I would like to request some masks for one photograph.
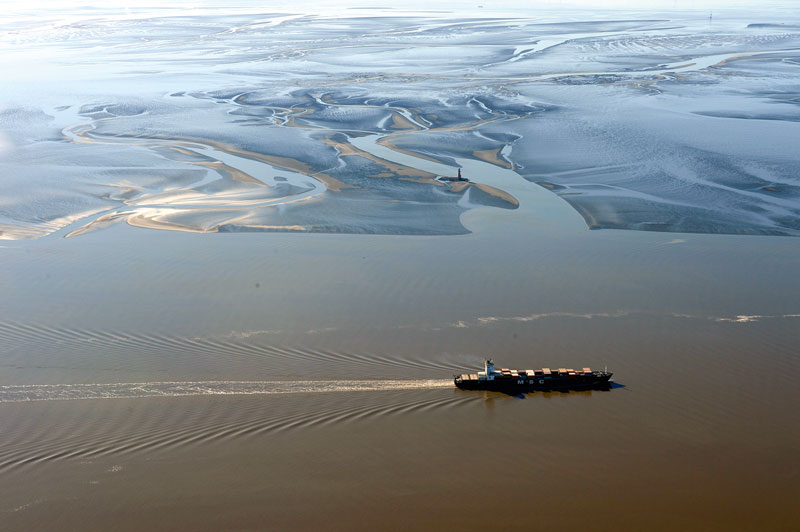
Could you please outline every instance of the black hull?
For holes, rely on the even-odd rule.
[[[558,391],[577,390],[606,389],[610,388],[610,381],[611,373],[605,375],[586,377],[576,377],[544,379],[512,379],[497,378],[493,380],[464,380],[457,377],[453,380],[457,388],[465,390],[486,390],[507,393],[527,393],[537,391]]]

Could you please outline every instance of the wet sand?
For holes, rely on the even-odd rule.
[[[500,159],[499,155],[502,148],[495,148],[497,149],[481,150],[477,150],[473,152],[474,156],[479,159],[508,169],[512,168],[511,164],[504,160]]]
[[[435,185],[439,185],[439,183],[434,181],[435,175],[412,167],[395,164],[375,156],[371,153],[359,149],[348,143],[337,142],[329,138],[325,142],[336,149],[339,153],[341,157],[362,157],[372,161],[381,167],[388,170],[387,174],[391,176],[401,176],[415,180],[419,182]]]

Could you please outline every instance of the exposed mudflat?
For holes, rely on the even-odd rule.
[[[53,10],[49,20],[10,16],[3,39],[5,79],[0,119],[0,159],[7,191],[0,206],[0,239],[32,239],[63,230],[73,237],[123,220],[140,227],[198,232],[285,231],[391,234],[459,234],[467,231],[459,222],[467,190],[437,182],[412,159],[401,166],[354,147],[352,140],[362,135],[378,136],[382,145],[441,163],[440,175],[454,175],[461,159],[479,160],[512,170],[529,181],[559,184],[556,193],[583,216],[589,227],[680,232],[798,235],[799,201],[797,139],[800,131],[796,84],[800,62],[800,33],[793,24],[755,23],[746,11],[732,11],[710,22],[696,13],[616,13],[613,21],[575,12],[505,12],[474,18],[456,10],[417,15],[380,10],[284,15],[243,8],[227,13],[209,7],[192,10],[132,11]],[[492,206],[514,207],[507,196],[493,194]],[[484,195],[472,193],[469,204],[483,204]]]

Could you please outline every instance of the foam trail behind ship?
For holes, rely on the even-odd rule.
[[[453,387],[453,382],[447,378],[434,380],[323,380],[291,381],[207,381],[87,384],[59,384],[13,385],[0,386],[0,403],[36,401],[50,401],[155,397],[174,397],[208,395],[261,395],[311,393],[385,391],[392,390],[416,390]]]

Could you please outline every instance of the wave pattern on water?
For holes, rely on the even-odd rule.
[[[150,453],[198,445],[227,444],[234,440],[243,440],[295,430],[344,424],[365,419],[399,415],[451,407],[477,398],[469,394],[435,395],[422,397],[405,395],[406,388],[392,388],[396,394],[375,402],[340,394],[337,401],[261,402],[237,403],[237,408],[220,407],[217,402],[183,403],[183,408],[163,409],[156,407],[158,414],[151,408],[137,409],[119,408],[112,402],[83,403],[95,414],[101,413],[102,422],[76,423],[70,419],[59,420],[47,428],[37,425],[35,421],[22,419],[20,425],[6,434],[7,440],[0,445],[0,472],[33,465],[70,459],[91,460],[107,456],[123,456],[146,452]],[[409,389],[428,386],[416,381]],[[52,403],[60,412],[59,403]]]
[[[172,365],[187,360],[196,365],[201,360],[214,367],[255,361],[264,373],[285,380],[309,380],[308,368],[314,368],[321,380],[342,379],[366,379],[381,380],[395,378],[399,380],[429,375],[431,371],[457,372],[463,370],[465,363],[473,362],[469,358],[448,360],[432,360],[408,354],[383,354],[262,344],[249,339],[233,339],[228,335],[191,338],[154,332],[140,332],[59,327],[45,325],[11,322],[0,322],[0,339],[9,351],[0,361],[0,366],[13,367],[42,367],[67,366],[71,368],[90,367],[97,371],[107,365],[98,362],[98,357],[108,360],[109,353],[124,353],[132,355],[126,358],[129,369],[142,364],[161,363],[168,359]],[[44,353],[40,358],[32,357],[32,353]]]
[[[148,397],[173,397],[207,395],[239,395],[377,391],[442,388],[452,386],[452,381],[447,379],[435,380],[342,380],[320,381],[218,381],[183,382],[119,383],[103,384],[64,384],[12,385],[0,386],[0,403],[34,401],[131,398]]]

